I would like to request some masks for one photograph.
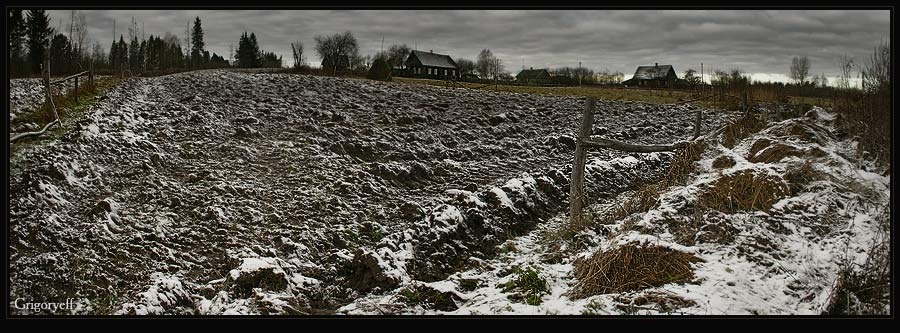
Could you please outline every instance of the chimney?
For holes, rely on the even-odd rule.
[[[433,53],[433,50],[429,50],[429,53]]]
[[[655,67],[658,67],[658,63],[655,63]]]
[[[533,67],[528,68],[531,70],[533,70]]]

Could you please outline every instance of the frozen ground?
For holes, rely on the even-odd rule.
[[[109,91],[58,141],[20,151],[10,160],[10,299],[78,299],[76,313],[171,314],[330,313],[368,295],[383,295],[411,283],[443,281],[495,257],[497,245],[546,225],[565,210],[574,134],[584,102],[579,98],[502,93],[311,76],[201,71],[151,78],[131,78]],[[631,102],[600,101],[594,133],[639,143],[666,143],[687,139],[692,132],[693,112],[688,106],[673,107]],[[591,152],[586,193],[595,201],[615,196],[661,174],[672,154],[635,155]],[[731,113],[707,112],[705,127],[717,128],[735,117]],[[563,265],[556,268],[562,280],[567,268]]]
[[[832,135],[834,115],[820,108],[815,108],[804,117],[777,122],[730,148],[716,142],[706,150],[686,185],[669,187],[650,211],[631,215],[612,224],[598,225],[573,238],[586,242],[581,247],[564,253],[562,260],[553,260],[561,252],[552,246],[554,231],[564,227],[566,214],[559,214],[526,235],[512,239],[503,245],[508,252],[485,261],[476,267],[455,273],[443,280],[428,282],[413,281],[390,292],[369,295],[339,309],[342,314],[583,314],[604,315],[643,314],[758,315],[817,315],[826,310],[841,268],[860,270],[872,253],[874,243],[890,234],[890,177],[871,172],[873,166],[856,158],[855,143],[851,140],[840,140]],[[634,242],[662,246],[693,254],[704,261],[692,264],[695,276],[689,283],[674,283],[633,291],[578,298],[571,294],[577,283],[573,273],[575,259],[588,257],[597,250],[609,250]],[[700,194],[717,180],[743,172],[753,172],[782,179],[787,192],[767,211],[699,211]],[[501,286],[517,277],[511,267],[532,268],[547,284],[547,292],[541,295],[540,305],[528,305],[516,296],[516,291],[504,290]],[[455,299],[455,304],[441,308],[408,296],[411,288],[439,291],[447,299]],[[759,159],[777,144],[789,145],[801,153],[779,159]],[[615,205],[617,200],[601,200],[589,210],[601,211]],[[713,160],[721,156],[730,156],[735,162],[730,166],[714,166]]]

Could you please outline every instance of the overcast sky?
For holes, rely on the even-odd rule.
[[[394,43],[406,43],[411,47],[474,60],[481,49],[488,48],[501,59],[508,70],[515,75],[523,66],[538,68],[581,65],[596,70],[622,71],[629,78],[638,65],[672,64],[680,76],[689,68],[699,69],[702,61],[705,70],[739,68],[759,79],[784,81],[793,55],[808,55],[812,73],[834,77],[838,75],[837,56],[846,53],[859,61],[866,58],[875,45],[890,38],[890,14],[888,10],[871,11],[854,10],[750,11],[741,10],[681,11],[637,10],[458,10],[390,10],[362,11],[340,10],[292,10],[82,10],[88,20],[89,36],[108,48],[113,35],[113,20],[116,20],[116,34],[126,34],[132,16],[144,27],[146,34],[162,35],[167,31],[183,38],[186,26],[197,16],[201,17],[207,50],[229,58],[231,44],[235,44],[243,31],[256,33],[261,49],[282,55],[286,64],[291,62],[290,41],[299,39],[304,43],[308,62],[318,67],[320,59],[313,51],[315,35],[352,31],[359,42],[361,55],[374,54],[380,50],[383,36],[385,49]],[[70,11],[50,11],[53,27],[68,25]]]

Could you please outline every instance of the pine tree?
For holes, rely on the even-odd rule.
[[[48,39],[52,32],[52,28],[50,28],[50,19],[47,13],[43,10],[29,10],[27,25],[28,47],[29,54],[28,56],[31,67],[33,73],[40,73],[46,52]]]
[[[128,53],[128,59],[129,67],[132,73],[138,72],[140,67],[140,44],[136,36],[132,38],[132,39],[128,48],[129,52]]]
[[[17,74],[24,73],[26,69],[24,67],[24,44],[27,30],[25,21],[21,9],[10,9],[9,14],[9,45],[11,72],[15,72]]]
[[[191,57],[194,67],[200,67],[202,61],[204,46],[203,36],[203,32],[200,19],[196,16],[194,23],[193,30],[191,36]]]
[[[128,45],[125,41],[123,35],[120,35],[120,39],[118,43],[117,50],[118,50],[117,55],[117,62],[119,66],[117,69],[121,71],[129,66],[129,54]]]
[[[115,70],[118,66],[118,44],[113,38],[113,41],[110,48],[109,57],[109,63],[112,67]]]
[[[262,55],[256,38],[255,33],[251,32],[249,41],[250,45],[251,54],[253,61],[253,67],[259,67],[262,59]]]

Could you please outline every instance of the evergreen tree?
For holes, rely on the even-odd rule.
[[[43,10],[29,10],[27,25],[28,47],[29,54],[28,56],[31,67],[33,73],[40,73],[46,52],[48,39],[52,31],[50,27],[50,19],[47,13]]]
[[[260,65],[260,61],[262,57],[262,54],[259,48],[259,47],[255,33],[251,32],[249,41],[252,52],[251,56],[253,57],[254,61],[254,67],[259,67]]]
[[[200,19],[196,16],[194,23],[193,30],[191,36],[191,56],[192,62],[194,67],[200,67],[202,59],[204,47],[203,32]]]
[[[136,36],[132,38],[132,39],[128,48],[129,52],[128,53],[128,61],[129,67],[132,73],[136,73],[139,72],[140,66],[140,44]]]
[[[117,53],[116,62],[118,65],[117,70],[121,71],[129,66],[129,55],[128,44],[124,40],[124,36],[120,34],[120,39],[118,43],[117,49]]]
[[[113,39],[108,57],[109,57],[109,61],[110,67],[111,65],[114,70],[119,67],[118,66],[118,43]]]
[[[69,74],[73,68],[72,59],[73,61],[71,43],[65,35],[61,34],[55,34],[51,41],[50,49],[49,53],[51,65],[51,75],[62,75]]]
[[[25,54],[24,53],[24,44],[27,30],[25,21],[21,9],[10,9],[9,14],[9,47],[11,72],[18,74],[25,72],[24,63]]]
[[[237,61],[240,68],[252,68],[259,67],[260,53],[256,39],[255,34],[251,33],[249,36],[245,31],[239,40],[238,47],[236,54]]]

